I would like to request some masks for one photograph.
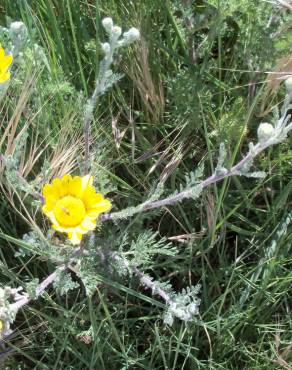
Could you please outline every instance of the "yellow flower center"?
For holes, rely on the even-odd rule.
[[[69,195],[62,198],[56,203],[54,210],[54,214],[59,224],[65,227],[74,227],[80,224],[80,223],[84,218],[86,214],[86,210],[84,204],[82,200]]]

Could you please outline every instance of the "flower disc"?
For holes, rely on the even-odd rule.
[[[56,203],[54,211],[56,219],[60,224],[64,226],[73,227],[79,225],[84,218],[86,213],[85,207],[83,201],[79,199],[72,196],[65,196]]]

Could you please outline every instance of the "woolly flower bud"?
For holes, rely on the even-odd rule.
[[[112,33],[116,38],[120,37],[120,36],[122,32],[122,31],[121,27],[117,26],[114,26],[111,31]]]
[[[18,32],[22,29],[26,27],[25,26],[23,22],[17,21],[16,22],[12,22],[10,25],[10,29],[15,32],[19,31]]]
[[[106,42],[104,43],[102,43],[101,45],[103,52],[104,50],[105,55],[108,55],[110,52],[110,44]]]
[[[108,33],[111,33],[112,31],[113,26],[113,22],[112,18],[108,17],[107,17],[102,20],[102,24],[105,29]]]
[[[288,94],[291,95],[292,95],[292,77],[288,77],[285,81],[285,86]]]
[[[17,38],[23,40],[25,40],[27,36],[27,29],[24,23],[19,21],[15,21],[17,22],[12,22],[10,25],[9,31],[10,35],[13,39]]]
[[[113,71],[110,69],[105,72],[105,76],[106,78],[110,78],[113,74]]]
[[[138,29],[134,27],[133,27],[123,34],[123,35],[125,42],[130,43],[135,41],[139,39],[140,37],[140,33]]]
[[[261,144],[264,143],[274,136],[274,132],[275,132],[274,128],[271,124],[267,123],[261,123],[258,128],[257,132],[259,141]]]

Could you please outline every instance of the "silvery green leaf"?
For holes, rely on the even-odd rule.
[[[244,173],[244,176],[248,177],[257,178],[265,178],[267,175],[267,173],[263,171],[256,171],[258,172]]]

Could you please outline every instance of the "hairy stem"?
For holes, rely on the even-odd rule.
[[[113,259],[118,262],[123,264],[123,265],[135,275],[139,278],[141,284],[148,289],[150,289],[154,295],[158,295],[159,296],[164,300],[166,304],[170,304],[171,300],[171,298],[169,294],[159,287],[156,284],[151,278],[136,267],[130,266],[128,261],[117,253],[115,252],[109,251],[107,254]]]
[[[77,257],[83,252],[83,248],[82,245],[79,249],[78,247],[74,252],[73,257],[70,258],[68,262],[61,265],[56,268],[56,270],[46,278],[36,287],[35,292],[35,298],[38,298],[58,277],[60,272],[61,272],[65,270],[70,267],[70,264],[75,262]],[[23,296],[15,302],[16,303],[11,304],[11,309],[16,311],[14,312],[16,312],[22,307],[27,304],[32,300],[27,294],[23,294]]]
[[[55,271],[42,281],[37,287],[35,292],[36,294],[36,298],[40,296],[56,279],[58,275],[58,273],[66,268],[66,267],[67,266],[63,265],[59,267],[55,270]],[[23,295],[23,297],[11,305],[11,309],[15,311],[16,312],[22,307],[29,303],[32,299],[27,295]]]
[[[105,89],[106,85],[107,76],[106,75],[113,61],[113,56],[115,45],[112,44],[110,54],[103,59],[100,64],[100,68],[98,76],[96,81],[96,85],[93,93],[91,97],[86,104],[86,108],[84,120],[84,141],[85,145],[84,172],[86,174],[90,172],[90,151],[91,129],[91,123],[93,119],[93,112],[96,106],[98,96],[102,94]]]
[[[257,144],[254,148],[253,153],[249,152],[243,159],[226,172],[218,175],[217,174],[213,174],[198,185],[204,188],[225,178],[236,175],[240,175],[240,170],[244,167],[243,166],[266,148]],[[159,208],[164,206],[173,205],[183,200],[184,199],[191,198],[193,189],[189,189],[168,197],[164,199],[153,201],[147,201],[143,203],[136,207],[136,210],[132,214],[138,213],[152,209]],[[106,214],[102,214],[99,219],[101,221],[115,220],[121,218],[125,218],[123,210],[118,212],[115,212]]]
[[[171,300],[171,298],[164,290],[159,287],[157,287],[155,281],[152,280],[145,274],[140,270],[138,268],[134,267],[135,268],[132,268],[133,273],[139,278],[141,284],[152,291],[152,293],[159,296],[164,300],[166,304],[170,304]]]

